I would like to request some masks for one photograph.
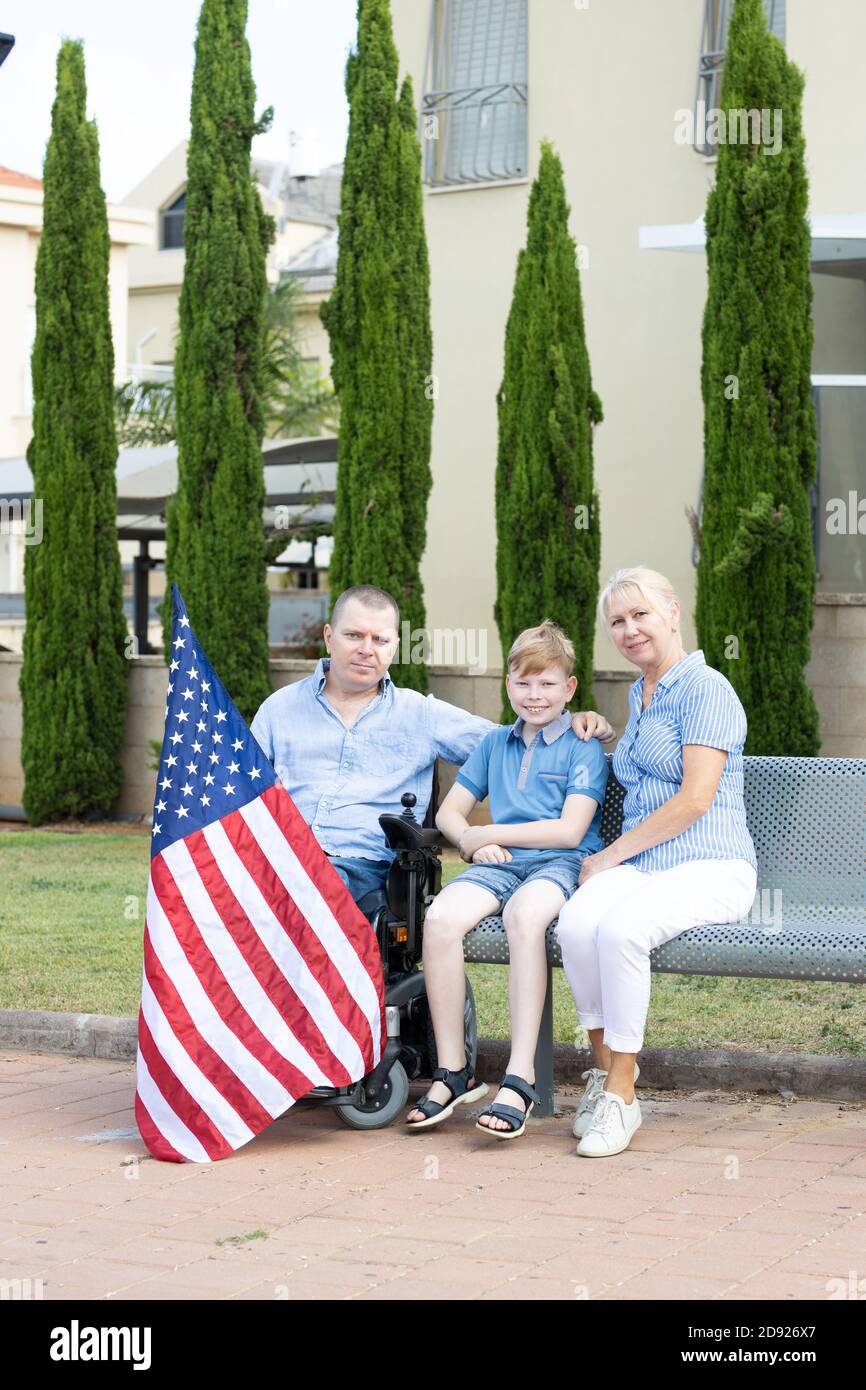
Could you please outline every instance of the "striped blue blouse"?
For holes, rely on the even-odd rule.
[[[630,718],[613,756],[613,771],[625,790],[622,832],[637,826],[681,789],[683,775],[682,746],[696,744],[727,751],[728,755],[714,799],[708,811],[680,834],[625,861],[642,870],[661,871],[691,860],[740,858],[757,867],[754,847],[747,826],[743,792],[743,750],[746,734],[746,717],[741,703],[729,681],[719,672],[707,666],[701,650],[686,655],[660,677],[647,710],[642,710],[643,676],[634,683],[629,692]]]

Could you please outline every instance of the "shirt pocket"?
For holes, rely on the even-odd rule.
[[[383,734],[380,738],[369,738],[365,740],[361,752],[360,763],[362,772],[369,777],[388,779],[389,782],[401,775],[408,779],[415,773],[418,763],[419,750],[418,743],[406,735]]]

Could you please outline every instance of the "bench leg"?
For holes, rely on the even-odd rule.
[[[553,988],[552,969],[548,965],[546,994],[535,1057],[535,1088],[541,1099],[541,1105],[533,1113],[543,1117],[551,1117],[554,1112],[553,1039]]]

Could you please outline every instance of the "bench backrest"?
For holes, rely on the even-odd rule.
[[[781,892],[789,900],[810,904],[815,916],[830,918],[854,906],[866,906],[866,758],[745,757],[744,780],[747,820],[758,858],[758,887]],[[606,845],[620,834],[624,792],[611,770],[602,814],[601,831]]]

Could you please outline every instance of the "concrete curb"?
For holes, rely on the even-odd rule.
[[[780,1091],[821,1099],[866,1102],[866,1059],[805,1054],[666,1048],[644,1050],[640,1055],[640,1087],[649,1089],[720,1090],[776,1093]],[[136,1056],[137,1019],[87,1014],[0,1009],[0,1047],[127,1061]],[[558,1085],[581,1085],[581,1073],[593,1063],[588,1049],[554,1043],[554,1071]],[[508,1058],[508,1041],[480,1038],[477,1073],[485,1081],[496,1081],[504,1073]]]
[[[866,1058],[848,1058],[820,1055],[678,1048],[647,1048],[638,1055],[641,1072],[638,1089],[720,1090],[776,1093],[781,1091],[818,1099],[866,1102]],[[594,1064],[590,1050],[556,1042],[553,1048],[554,1075],[557,1085],[583,1085],[580,1074]],[[477,1075],[485,1081],[497,1081],[506,1070],[510,1044],[503,1040],[479,1039]]]

